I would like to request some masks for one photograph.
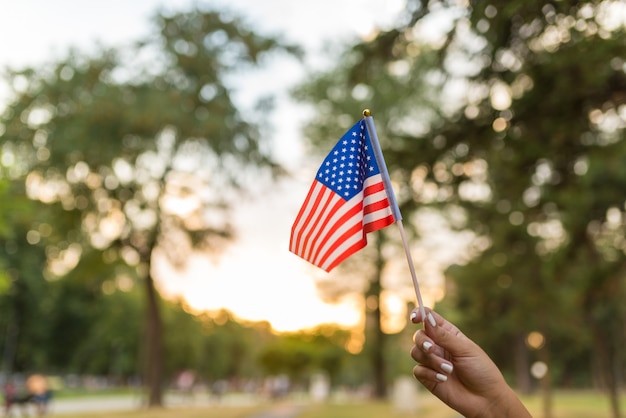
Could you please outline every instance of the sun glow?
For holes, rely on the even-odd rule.
[[[154,273],[161,291],[165,297],[182,297],[193,310],[201,311],[226,309],[241,319],[256,321],[268,321],[276,331],[286,332],[309,328],[325,323],[334,323],[346,327],[357,327],[362,321],[363,304],[356,296],[346,298],[335,304],[325,303],[319,295],[315,283],[315,275],[324,273],[288,251],[290,230],[299,202],[286,202],[285,194],[304,195],[308,185],[307,181],[274,186],[275,193],[261,198],[262,204],[242,204],[232,215],[237,225],[238,237],[218,257],[197,253],[189,255],[185,270],[179,271],[169,265],[163,255],[155,254]]]
[[[357,299],[347,299],[337,304],[327,304],[318,297],[313,279],[304,272],[298,273],[300,260],[288,261],[289,253],[283,256],[266,257],[262,248],[254,250],[242,246],[220,259],[219,263],[213,265],[210,259],[199,254],[191,256],[184,272],[176,271],[164,261],[164,257],[156,257],[160,260],[157,264],[159,286],[165,297],[183,297],[192,309],[199,311],[226,309],[241,319],[256,321],[268,321],[276,331],[284,332],[310,328],[323,323],[334,323],[346,327],[355,327],[361,320],[361,308]]]

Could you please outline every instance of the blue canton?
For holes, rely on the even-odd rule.
[[[322,164],[317,174],[316,179],[344,199],[349,200],[362,190],[365,179],[370,176],[379,174],[379,169],[374,155],[364,118],[353,126],[339,141],[331,151]]]

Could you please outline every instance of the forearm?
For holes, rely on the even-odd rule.
[[[506,390],[492,402],[490,406],[473,418],[532,418],[529,412],[516,394],[510,387],[506,386]]]

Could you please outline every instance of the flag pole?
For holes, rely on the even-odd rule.
[[[371,141],[374,148],[374,154],[379,167],[385,189],[387,194],[391,209],[399,229],[411,275],[420,311],[422,317],[422,321],[426,320],[425,310],[417,278],[408,243],[402,221],[402,217],[397,203],[383,155],[381,147],[375,129],[373,118],[369,109],[364,109],[363,114]]]

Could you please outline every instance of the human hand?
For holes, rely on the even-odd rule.
[[[514,392],[507,384],[498,368],[483,350],[475,343],[461,332],[458,328],[430,309],[426,309],[426,318],[422,318],[419,310],[414,310],[411,315],[411,322],[416,323],[424,322],[424,328],[417,331],[413,336],[414,345],[411,349],[411,357],[418,363],[413,370],[413,374],[422,385],[449,406],[468,418],[485,418],[490,417],[507,418],[527,418],[531,416]]]

